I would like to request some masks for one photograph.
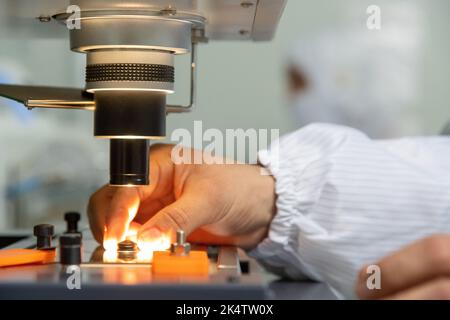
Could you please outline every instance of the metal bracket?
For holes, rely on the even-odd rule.
[[[196,73],[197,63],[197,44],[192,42],[191,57],[191,68],[190,83],[191,81],[190,88],[190,100],[189,104],[184,106],[180,105],[167,105],[166,109],[166,113],[183,113],[192,111],[196,101],[196,97],[197,77]]]
[[[53,100],[28,100],[23,104],[30,110],[37,108],[60,109],[67,109],[84,110],[95,111],[95,105],[94,101],[89,101],[85,102],[81,101],[54,100]]]
[[[38,108],[70,109],[95,110],[95,102],[92,95],[81,89],[28,86],[6,85],[0,84],[0,96],[14,100],[23,104],[29,109]],[[167,105],[166,109],[166,113],[183,113],[191,111],[196,101],[196,71],[197,55],[196,48],[197,44],[193,43],[191,52],[190,99],[188,105]]]
[[[28,109],[39,108],[57,108],[76,109],[91,110],[95,109],[95,105],[92,94],[88,93],[81,89],[73,88],[60,88],[50,87],[32,86],[10,85],[0,84],[0,96],[16,101],[25,105]]]

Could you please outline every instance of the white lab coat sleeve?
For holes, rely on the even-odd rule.
[[[257,259],[268,269],[278,274],[295,279],[309,279],[326,282],[343,297],[353,298],[356,277],[361,267],[374,262],[414,241],[436,233],[449,233],[450,226],[450,137],[424,137],[377,141],[371,140],[361,132],[350,128],[328,124],[313,124],[280,139],[267,150],[259,151],[259,162],[266,167],[276,180],[277,210],[267,237],[249,254]]]

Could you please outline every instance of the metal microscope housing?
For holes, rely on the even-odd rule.
[[[149,185],[149,148],[151,140],[164,138],[166,134],[166,114],[190,111],[195,102],[196,84],[196,46],[200,43],[206,43],[210,40],[231,40],[264,41],[272,39],[287,0],[79,0],[5,0],[0,3],[0,22],[13,26],[18,32],[22,27],[35,38],[44,37],[63,37],[70,33],[70,50],[86,54],[86,81],[83,89],[6,85],[0,84],[0,95],[21,102],[28,108],[60,108],[94,110],[94,137],[110,140],[110,184],[122,186]],[[174,63],[175,55],[191,54],[190,96],[188,104],[177,106],[167,105],[167,96],[174,92],[175,70]],[[4,36],[0,29],[0,40]]]

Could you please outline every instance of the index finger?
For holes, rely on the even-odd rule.
[[[154,192],[159,184],[160,174],[159,166],[157,165],[156,161],[151,160],[151,164],[154,170],[150,171],[150,180],[155,182],[148,186],[122,187],[116,187],[116,190],[110,202],[109,209],[105,214],[105,233],[103,245],[106,250],[112,250],[116,249],[118,243],[124,240],[130,224],[136,216],[137,213],[142,202],[149,199],[153,196],[156,196],[158,192]]]
[[[170,159],[170,146],[153,146],[150,162],[150,179],[151,183],[149,186],[129,187],[117,187],[115,193],[111,199],[109,209],[105,214],[105,234],[103,243],[104,249],[117,249],[117,243],[125,240],[126,234],[130,224],[135,217],[142,201],[149,200],[154,197],[156,198],[160,197],[171,190],[173,169]]]
[[[126,234],[130,224],[136,216],[140,203],[140,197],[137,187],[121,187],[116,189],[115,193],[111,201],[109,209],[106,213],[105,220],[105,235],[103,245],[106,250],[113,250],[117,248],[117,244],[122,241],[125,240]]]

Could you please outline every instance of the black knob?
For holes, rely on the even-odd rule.
[[[67,212],[66,214],[65,212],[64,218],[67,223],[67,229],[66,233],[78,233],[78,221],[80,221],[80,214],[77,212]]]
[[[39,224],[41,225],[36,225],[34,228],[34,234],[37,238],[37,249],[52,249],[52,238],[54,235],[54,226],[49,224]]]
[[[82,241],[81,239],[81,235],[77,233],[67,233],[59,236],[60,247],[59,245],[60,251],[60,263],[63,265],[77,265],[81,264],[81,245]]]

